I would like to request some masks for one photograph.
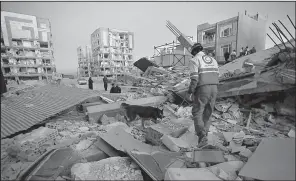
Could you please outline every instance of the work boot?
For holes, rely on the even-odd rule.
[[[198,144],[198,148],[200,148],[206,145],[207,145],[208,142],[207,135],[205,132],[202,132],[199,136]]]

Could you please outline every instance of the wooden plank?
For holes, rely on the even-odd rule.
[[[166,101],[168,99],[164,96],[155,96],[153,97],[143,98],[135,100],[125,101],[121,101],[109,104],[105,104],[93,106],[90,106],[86,108],[88,117],[90,122],[94,123],[95,122],[104,114],[109,117],[113,117],[118,113],[120,112],[120,107],[121,103],[125,102],[125,103],[133,105],[150,106],[155,106],[160,104]]]

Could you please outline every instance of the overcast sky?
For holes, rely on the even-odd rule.
[[[1,2],[1,10],[31,15],[49,19],[51,23],[53,37],[54,55],[58,72],[75,72],[78,66],[76,50],[78,46],[90,44],[90,34],[96,29],[100,27],[113,28],[132,31],[135,35],[135,46],[134,55],[136,60],[145,56],[152,56],[154,52],[154,46],[160,45],[171,42],[176,39],[166,26],[166,20],[170,20],[182,33],[196,37],[196,29],[197,25],[207,22],[212,23],[236,16],[241,12],[247,11],[256,13],[257,12],[268,15],[267,32],[271,32],[268,28],[272,22],[280,20],[287,25],[289,30],[293,30],[292,26],[286,16],[288,14],[295,24],[295,2],[160,2],[64,2]],[[266,49],[274,45],[270,39],[266,37]],[[295,35],[295,30],[292,34]]]

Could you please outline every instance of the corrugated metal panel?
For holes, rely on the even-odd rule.
[[[10,98],[7,100],[1,102],[1,138],[5,137],[20,131],[25,130],[36,124],[37,124],[52,116],[73,106],[91,97],[99,96],[98,94],[90,90],[63,86],[57,86],[47,85],[23,94],[19,96]]]

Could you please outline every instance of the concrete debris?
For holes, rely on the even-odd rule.
[[[76,163],[76,164],[72,166],[71,171],[72,178],[76,180],[143,180],[143,177],[140,170],[135,165],[130,158],[126,157],[113,157],[105,159],[96,162],[80,163]]]
[[[295,138],[295,130],[293,129],[291,129],[288,134],[289,137],[291,138]]]

